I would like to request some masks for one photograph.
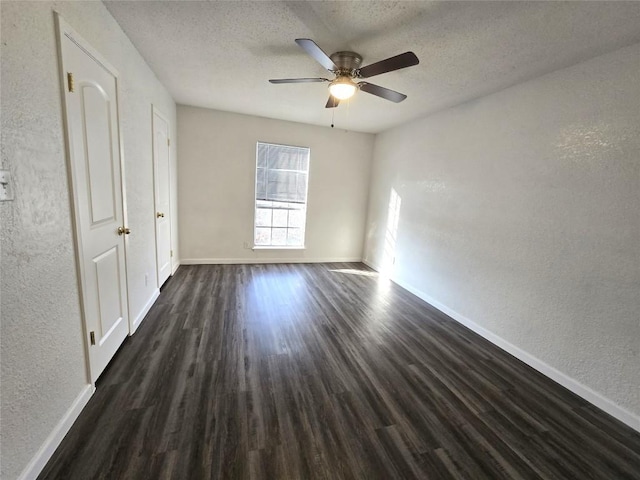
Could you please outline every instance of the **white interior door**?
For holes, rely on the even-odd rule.
[[[129,332],[125,262],[125,239],[127,232],[124,220],[116,73],[104,62],[92,54],[89,46],[72,31],[61,23],[60,41],[65,99],[65,107],[76,230],[83,310],[91,381],[95,381],[111,359]]]
[[[171,259],[172,255],[171,236],[170,189],[170,154],[169,125],[165,118],[153,107],[153,141],[154,175],[156,231],[156,248],[158,283],[158,287],[162,286],[171,274],[172,268]]]

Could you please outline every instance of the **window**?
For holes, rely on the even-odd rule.
[[[254,230],[254,246],[259,247],[304,247],[304,242],[310,148],[279,145],[257,142],[256,195]]]

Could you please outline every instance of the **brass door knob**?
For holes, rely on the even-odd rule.
[[[124,234],[128,234],[127,235],[131,233],[130,229],[125,227],[118,227],[117,232],[120,236]]]
[[[156,216],[158,217],[156,218],[164,218],[165,215],[163,214],[165,213],[157,212]]]

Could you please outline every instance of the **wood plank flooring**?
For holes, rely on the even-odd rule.
[[[311,264],[303,265],[260,265],[182,266],[169,281],[137,333],[127,340],[97,384],[97,391],[44,470],[39,479],[523,479],[640,479],[640,435],[530,368],[394,284],[379,280],[377,274],[361,264]]]

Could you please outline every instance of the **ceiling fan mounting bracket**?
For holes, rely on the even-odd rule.
[[[334,73],[339,76],[344,75],[348,75],[354,78],[362,62],[362,56],[355,52],[347,51],[339,51],[329,55],[332,62],[339,68]]]

